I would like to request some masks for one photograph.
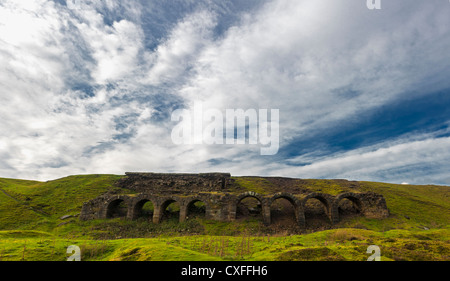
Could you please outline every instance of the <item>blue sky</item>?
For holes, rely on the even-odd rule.
[[[0,8],[0,177],[48,180],[74,174],[108,173],[122,174],[127,171],[172,172],[229,172],[233,175],[281,176],[307,178],[336,178],[417,184],[450,184],[450,5],[449,1],[397,0],[382,0],[382,10],[369,10],[363,0],[274,0],[204,1],[68,0],[1,0]],[[171,139],[171,131],[176,124],[170,120],[172,112],[180,108],[190,109],[195,102],[201,102],[205,108],[224,109],[280,109],[280,149],[276,155],[262,156],[256,145],[175,145]]]

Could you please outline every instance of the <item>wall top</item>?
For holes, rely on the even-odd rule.
[[[227,188],[231,182],[231,175],[228,173],[201,173],[197,174],[179,173],[150,173],[130,172],[126,172],[126,178],[119,181],[119,186],[141,192],[147,191],[148,192],[172,192],[176,193],[183,192],[221,191]]]
[[[163,173],[143,172],[126,172],[125,175],[133,177],[134,176],[138,176],[154,178],[169,177],[190,177],[188,176],[197,177],[227,177],[227,178],[231,177],[231,173],[218,173],[220,172],[212,173]]]

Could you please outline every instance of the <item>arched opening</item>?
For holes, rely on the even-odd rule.
[[[263,219],[262,210],[262,204],[258,198],[251,196],[246,196],[239,200],[236,206],[236,219],[238,220],[251,219],[261,220]]]
[[[331,221],[328,215],[329,209],[328,202],[324,198],[320,197],[313,197],[308,199],[305,203],[304,209],[305,215],[306,228],[313,229],[321,230],[322,229],[327,229],[331,225]]]
[[[106,218],[119,218],[125,217],[127,216],[128,208],[128,207],[124,200],[120,199],[116,199],[108,204],[106,215]]]
[[[136,204],[134,208],[134,219],[144,219],[150,222],[152,222],[153,215],[154,211],[154,207],[153,203],[149,200],[147,199],[143,199]]]
[[[174,200],[168,200],[164,202],[162,206],[162,219],[165,220],[170,221],[174,221],[178,222],[179,221],[180,213],[180,206],[178,202]]]
[[[340,200],[338,204],[338,208],[339,220],[343,220],[352,218],[356,216],[360,216],[362,213],[362,206],[360,200],[354,197],[345,197]]]
[[[206,216],[206,205],[203,201],[199,200],[194,200],[190,202],[187,207],[187,219],[192,218],[205,218]]]
[[[281,197],[274,200],[271,205],[270,208],[271,221],[271,225],[284,229],[295,227],[297,226],[296,212],[293,201],[283,197]]]

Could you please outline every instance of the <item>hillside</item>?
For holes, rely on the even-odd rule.
[[[450,208],[450,186],[421,186],[339,180],[289,179],[283,178],[235,177],[235,192],[253,191],[263,194],[280,190],[309,191],[337,194],[345,191],[362,192],[371,191],[384,195],[391,215],[383,220],[369,219],[359,216],[349,216],[338,224],[321,229],[313,228],[299,231],[294,228],[265,226],[256,218],[231,222],[208,221],[200,217],[180,223],[175,219],[169,219],[156,226],[143,219],[128,221],[120,219],[81,221],[77,218],[83,203],[108,191],[133,193],[114,186],[114,182],[122,177],[118,175],[83,175],[42,182],[0,178],[0,260],[62,260],[66,259],[65,248],[73,244],[82,246],[83,258],[87,260],[363,260],[368,257],[364,250],[370,245],[380,243],[384,260],[450,260],[449,232]]]

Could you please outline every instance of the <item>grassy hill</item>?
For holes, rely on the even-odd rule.
[[[382,260],[450,260],[450,186],[419,186],[369,182],[354,182],[342,180],[314,180],[250,177],[235,177],[235,191],[251,190],[262,194],[279,190],[293,190],[297,188],[334,194],[350,190],[371,191],[381,194],[385,197],[391,216],[382,220],[369,219],[358,216],[345,219],[338,224],[321,231],[307,230],[295,235],[288,232],[274,232],[273,228],[267,227],[257,220],[226,222],[209,221],[199,218],[180,223],[174,219],[155,225],[144,220],[128,221],[119,219],[84,221],[79,221],[77,217],[83,203],[117,187],[112,184],[123,176],[113,175],[83,175],[42,182],[0,178],[0,260],[63,260],[67,258],[66,250],[69,245],[80,245],[83,260],[365,260],[369,256],[366,252],[368,245],[378,245],[381,249]],[[132,193],[128,189],[120,192]]]

